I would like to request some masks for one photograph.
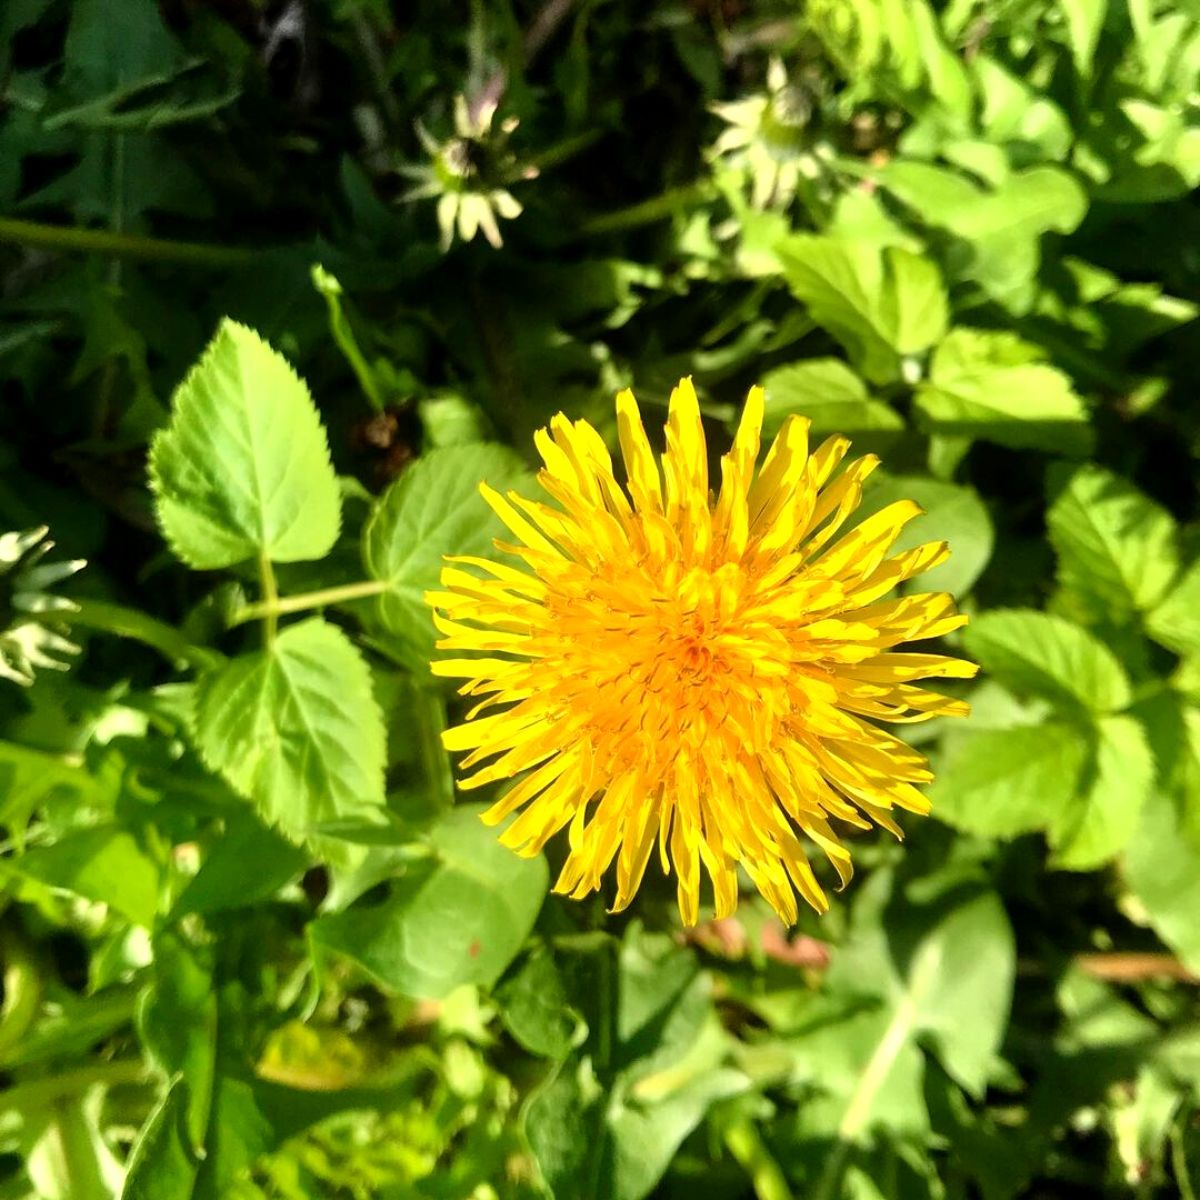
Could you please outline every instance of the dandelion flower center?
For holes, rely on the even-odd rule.
[[[672,395],[661,469],[651,452],[632,393],[618,396],[618,421],[627,481],[619,485],[605,444],[589,425],[559,416],[536,439],[546,467],[538,476],[555,505],[482,491],[520,542],[496,544],[523,561],[524,570],[476,559],[453,561],[442,573],[443,590],[428,595],[445,649],[473,655],[434,662],[434,673],[467,678],[462,694],[485,697],[444,740],[451,750],[466,750],[464,788],[521,776],[484,817],[494,823],[519,813],[500,837],[520,853],[534,854],[566,826],[570,851],[555,889],[578,897],[598,888],[615,857],[618,909],[631,902],[657,844],[663,871],[675,871],[680,912],[688,924],[698,919],[701,866],[712,880],[718,916],[735,908],[739,866],[786,921],[796,920],[798,895],[819,911],[828,905],[801,838],[819,846],[845,883],[852,873],[850,856],[829,820],[866,828],[871,820],[900,835],[889,809],[927,810],[918,786],[932,778],[922,756],[876,724],[965,713],[964,703],[914,686],[925,676],[969,677],[974,666],[942,655],[893,653],[907,639],[937,637],[964,622],[948,596],[930,593],[883,600],[894,587],[945,558],[941,542],[889,556],[900,529],[920,511],[908,501],[893,504],[847,529],[874,457],[842,465],[849,442],[834,437],[809,454],[806,422],[790,417],[756,473],[763,392],[752,389],[716,494],[709,489],[707,454],[696,394],[686,379]]]

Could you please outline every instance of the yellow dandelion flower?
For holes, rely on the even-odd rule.
[[[472,788],[523,775],[483,817],[493,824],[520,810],[500,839],[519,854],[534,855],[566,825],[570,851],[554,889],[578,898],[596,889],[616,857],[616,912],[633,899],[656,843],[664,872],[675,871],[680,912],[687,925],[698,919],[701,863],[712,881],[718,917],[735,910],[739,864],[785,923],[797,919],[797,895],[820,912],[829,904],[808,860],[802,834],[825,853],[845,885],[852,875],[851,857],[830,821],[868,829],[871,821],[901,836],[891,810],[929,811],[919,787],[933,778],[922,755],[875,723],[967,715],[967,704],[915,685],[927,677],[969,678],[977,668],[963,660],[931,653],[895,652],[901,642],[939,637],[965,623],[947,594],[886,596],[894,587],[945,560],[948,546],[939,542],[888,555],[901,529],[921,511],[909,501],[896,502],[843,531],[878,460],[870,455],[841,466],[850,442],[834,436],[809,453],[807,420],[789,417],[756,474],[763,409],[763,389],[751,389],[730,451],[721,459],[719,491],[710,491],[706,442],[694,387],[685,378],[671,396],[660,471],[631,391],[616,397],[619,437],[628,483],[621,487],[605,444],[591,425],[558,415],[535,438],[545,465],[537,479],[558,507],[481,486],[482,494],[519,542],[496,546],[524,561],[525,570],[476,558],[454,558],[441,574],[442,590],[428,594],[443,650],[470,653],[434,662],[435,674],[467,679],[461,694],[485,697],[443,741],[472,772],[459,786]]]

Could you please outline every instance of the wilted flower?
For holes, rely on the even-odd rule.
[[[403,173],[420,182],[403,196],[406,201],[437,197],[437,217],[443,250],[450,248],[456,230],[463,242],[470,242],[479,229],[494,248],[503,245],[497,218],[515,219],[523,209],[507,188],[513,181],[536,177],[536,167],[521,165],[508,143],[519,122],[512,116],[493,128],[498,103],[488,98],[473,106],[460,94],[454,102],[455,137],[439,143],[419,122],[416,127],[420,142],[431,158],[427,165],[401,167]]]
[[[631,392],[617,396],[619,435],[628,481],[622,488],[603,440],[589,424],[559,415],[535,437],[546,467],[537,478],[559,507],[482,487],[487,501],[519,541],[498,546],[523,560],[527,571],[477,558],[454,559],[442,572],[443,590],[428,595],[444,650],[484,654],[434,662],[435,674],[467,678],[462,694],[485,697],[443,740],[474,771],[460,786],[474,788],[527,772],[484,816],[491,823],[521,810],[500,839],[521,854],[536,854],[553,834],[569,824],[570,851],[555,888],[579,898],[598,887],[616,857],[616,910],[631,902],[657,840],[662,867],[676,872],[679,910],[689,925],[698,918],[701,862],[713,881],[718,916],[734,911],[739,864],[785,922],[797,919],[796,893],[819,911],[828,906],[800,838],[804,834],[828,856],[844,884],[852,874],[851,858],[829,819],[868,829],[871,820],[900,836],[891,810],[928,811],[920,786],[933,778],[922,755],[875,724],[966,715],[966,703],[915,686],[926,677],[970,678],[974,665],[938,654],[896,652],[902,641],[939,637],[965,623],[947,594],[912,594],[885,600],[892,588],[943,561],[949,549],[939,542],[888,555],[902,528],[921,511],[913,502],[899,501],[845,529],[877,458],[868,455],[839,468],[850,442],[834,436],[809,453],[807,420],[789,416],[756,475],[763,410],[763,390],[751,390],[731,450],[721,461],[719,493],[711,494],[705,437],[694,387],[684,379],[672,393],[660,471]]]
[[[7,532],[0,537],[0,676],[25,686],[32,684],[37,668],[64,670],[69,664],[63,660],[79,653],[78,647],[36,619],[46,614],[74,610],[76,606],[67,599],[50,595],[46,589],[77,572],[85,565],[82,559],[47,564],[40,562],[55,544],[46,538],[48,527],[44,526],[21,532]]]
[[[795,197],[802,178],[815,179],[823,172],[820,159],[831,154],[829,147],[813,139],[811,128],[813,105],[804,90],[790,81],[781,62],[774,58],[769,65],[766,92],[737,101],[713,104],[710,109],[728,125],[713,145],[711,154],[742,170],[749,177],[751,202],[757,208],[790,204]]]

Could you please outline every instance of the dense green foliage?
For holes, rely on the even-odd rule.
[[[1200,296],[1200,10],[1194,0],[476,0],[471,5],[377,0],[10,0],[0,5],[0,1064],[0,1198],[178,1200],[404,1197],[717,1198],[1196,1196],[1200,1188],[1200,424],[1193,396]],[[769,425],[796,411],[886,460],[866,508],[911,495],[928,511],[913,539],[949,538],[955,555],[931,577],[975,617],[953,647],[983,664],[970,721],[908,727],[938,769],[933,818],[907,820],[904,846],[877,832],[853,838],[859,873],[828,914],[785,932],[751,891],[734,919],[681,931],[669,884],[653,871],[627,914],[547,895],[552,861],[515,858],[456,793],[439,735],[460,704],[428,674],[434,635],[423,599],[445,553],[489,554],[497,530],[475,483],[530,485],[532,432],[560,409],[613,435],[612,394],[634,385],[653,426],[679,376],[693,375],[717,446],[751,383],[767,384]]]

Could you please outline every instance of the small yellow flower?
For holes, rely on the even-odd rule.
[[[482,487],[484,497],[519,541],[497,547],[522,559],[526,570],[475,558],[457,558],[441,572],[443,590],[428,595],[444,650],[486,654],[437,660],[435,674],[468,679],[461,693],[485,698],[443,740],[449,751],[467,751],[465,789],[526,773],[483,818],[493,824],[520,810],[500,839],[520,854],[533,855],[567,825],[570,851],[554,889],[577,898],[595,890],[616,857],[616,911],[630,904],[657,841],[663,871],[676,870],[679,909],[687,925],[698,919],[701,863],[712,880],[718,917],[735,910],[739,864],[786,923],[797,918],[796,893],[819,912],[829,903],[809,864],[802,834],[825,853],[845,885],[852,875],[851,857],[829,820],[869,829],[870,820],[901,836],[890,810],[929,811],[919,786],[932,778],[923,756],[875,724],[967,715],[967,704],[915,686],[924,677],[972,677],[975,665],[943,655],[894,651],[904,640],[936,638],[966,622],[945,593],[883,598],[897,585],[945,560],[947,545],[935,542],[888,556],[899,532],[921,510],[911,501],[896,502],[842,532],[878,459],[868,455],[840,468],[849,440],[834,436],[809,453],[807,420],[789,416],[756,475],[763,410],[763,389],[751,389],[715,497],[710,490],[706,443],[695,390],[685,378],[671,396],[660,472],[631,391],[617,396],[618,433],[628,481],[622,488],[603,440],[589,424],[557,415],[535,438],[545,466],[537,478],[559,507]]]

